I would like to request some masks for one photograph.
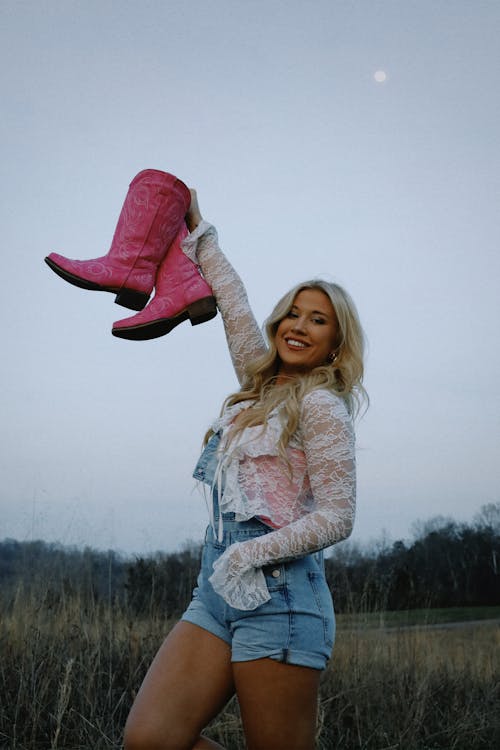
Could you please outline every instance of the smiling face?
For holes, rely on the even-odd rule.
[[[327,294],[318,288],[308,288],[300,291],[295,297],[292,308],[286,317],[281,320],[276,331],[275,342],[280,362],[278,373],[278,383],[282,377],[290,377],[307,372],[320,365],[327,364],[329,355],[333,354],[336,348],[339,330],[336,315],[332,304]]]

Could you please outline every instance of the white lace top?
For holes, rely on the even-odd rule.
[[[352,529],[355,505],[355,465],[353,424],[343,399],[325,388],[308,393],[302,402],[299,425],[286,448],[291,470],[279,455],[277,446],[282,427],[278,408],[272,413],[266,425],[246,428],[227,449],[227,437],[230,425],[242,410],[250,407],[253,402],[241,402],[225,409],[223,414],[212,426],[213,432],[221,432],[218,478],[224,481],[224,491],[219,499],[221,512],[234,511],[237,521],[259,516],[267,518],[276,529],[263,536],[230,546],[215,564],[211,582],[214,588],[230,605],[243,610],[253,609],[270,599],[262,569],[264,565],[289,560],[327,547],[347,537]],[[219,247],[215,228],[204,220],[183,242],[185,254],[199,264],[205,277],[212,288],[223,319],[230,353],[240,384],[244,379],[245,363],[266,351],[266,345],[249,305],[245,289],[239,277]]]

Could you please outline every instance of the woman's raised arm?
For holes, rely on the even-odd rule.
[[[245,380],[247,363],[267,351],[264,338],[252,312],[242,280],[219,247],[217,233],[214,226],[203,220],[199,209],[196,192],[191,190],[191,205],[185,220],[191,234],[183,241],[183,250],[193,261],[199,264],[204,276],[211,287],[223,319],[230,354],[240,385]]]

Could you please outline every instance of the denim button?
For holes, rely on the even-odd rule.
[[[274,578],[278,578],[280,575],[280,570],[278,569],[276,569],[272,571],[272,575]]]

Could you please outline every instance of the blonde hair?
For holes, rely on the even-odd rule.
[[[245,400],[255,400],[255,405],[241,413],[232,431],[231,440],[249,426],[265,425],[270,414],[277,406],[281,406],[283,429],[278,446],[280,455],[286,459],[286,447],[298,424],[302,399],[310,392],[317,389],[327,389],[339,395],[345,402],[349,413],[356,416],[364,404],[368,405],[368,396],[362,384],[363,374],[364,335],[353,300],[341,286],[319,279],[314,279],[297,285],[281,298],[264,325],[269,348],[267,352],[248,364],[246,368],[246,377],[241,390],[228,396],[223,405],[223,409]],[[278,326],[291,310],[298,293],[306,289],[317,289],[325,293],[331,301],[338,324],[338,339],[335,346],[335,356],[332,362],[326,362],[301,375],[276,384],[280,361],[275,341]],[[208,432],[206,439],[213,433]]]

